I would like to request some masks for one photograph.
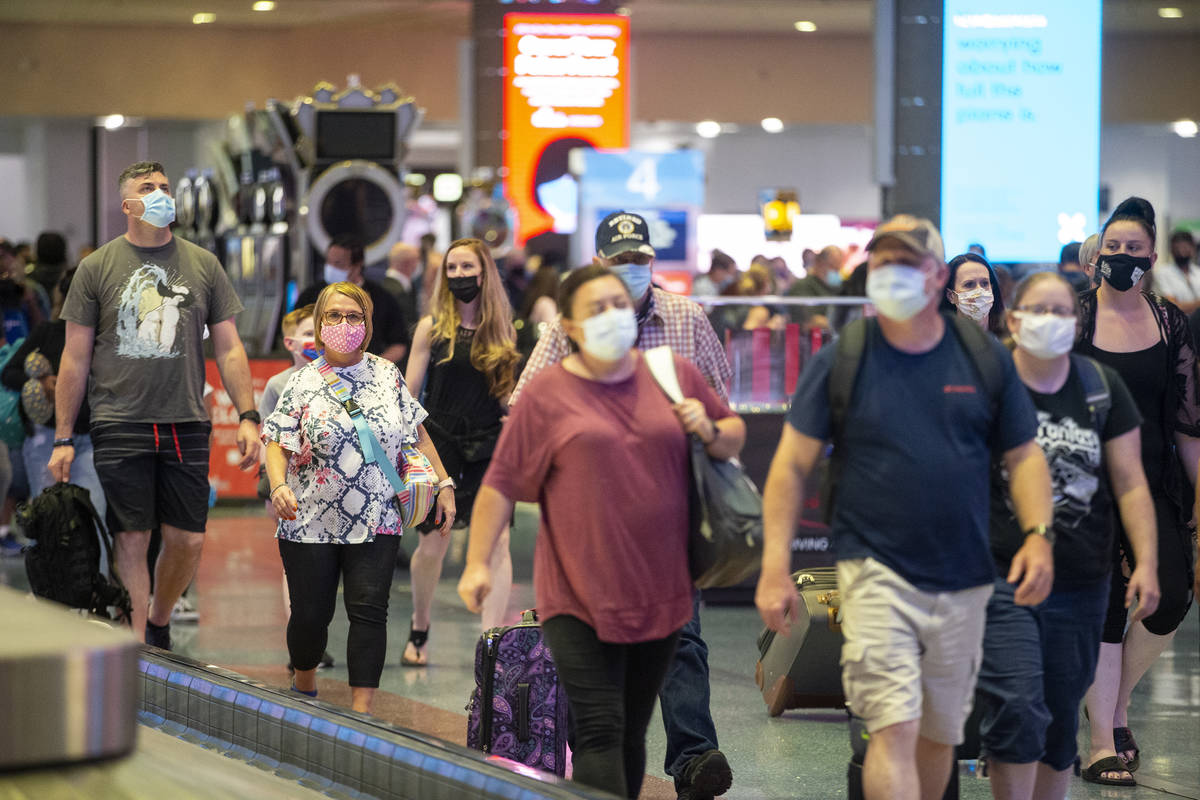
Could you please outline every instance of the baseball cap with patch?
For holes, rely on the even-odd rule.
[[[930,220],[906,214],[901,214],[893,217],[877,227],[866,248],[869,252],[883,239],[895,239],[909,249],[923,256],[932,256],[937,260],[944,263],[944,245],[939,232]]]
[[[650,244],[648,226],[644,218],[634,213],[619,211],[610,214],[603,219],[597,229],[595,239],[596,250],[599,256],[606,259],[612,258],[621,253],[634,251],[651,256],[655,256],[655,250]]]

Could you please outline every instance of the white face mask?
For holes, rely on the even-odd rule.
[[[613,362],[618,361],[626,355],[636,342],[638,333],[636,318],[631,308],[612,308],[582,321],[583,341],[579,343],[580,348],[588,355],[600,361]]]
[[[1047,360],[1058,357],[1070,352],[1074,344],[1076,335],[1076,317],[1062,317],[1052,314],[1035,314],[1018,310],[1013,316],[1020,321],[1020,327],[1013,332],[1014,339],[1020,348],[1036,358]]]
[[[349,270],[341,269],[327,263],[324,265],[323,276],[326,283],[330,284],[347,281],[349,278]]]
[[[929,295],[925,288],[926,276],[919,268],[906,265],[890,264],[870,270],[868,274],[866,292],[880,315],[897,322],[902,322],[912,318],[929,304]]]
[[[956,292],[958,310],[968,317],[977,322],[982,321],[990,312],[993,306],[994,299],[990,288],[982,287],[968,292]]]

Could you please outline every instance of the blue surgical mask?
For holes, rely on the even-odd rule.
[[[175,204],[174,199],[160,188],[159,188],[139,198],[145,207],[140,219],[144,222],[158,228],[167,228],[175,219]]]
[[[651,265],[619,264],[609,267],[611,271],[623,281],[635,303],[641,301],[651,286]]]
[[[584,352],[596,359],[607,362],[615,362],[623,359],[637,341],[638,329],[633,309],[628,308],[611,308],[582,322],[583,341],[578,344]]]
[[[350,272],[347,270],[341,269],[330,264],[326,263],[324,266],[323,275],[325,282],[329,284],[348,281]]]
[[[827,275],[824,282],[831,288],[838,288],[841,286],[843,281],[841,273],[835,270],[831,270]]]

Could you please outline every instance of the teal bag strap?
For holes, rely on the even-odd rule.
[[[405,484],[367,423],[361,409],[351,396],[348,388],[321,355],[313,363],[332,390],[337,400],[347,411],[356,430],[365,461],[377,464],[384,473],[396,494],[401,493],[405,488]]]

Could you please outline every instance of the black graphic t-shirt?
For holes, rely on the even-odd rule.
[[[1140,426],[1141,417],[1127,387],[1114,370],[1101,364],[1109,385],[1111,404],[1104,430],[1097,433],[1076,366],[1073,362],[1066,382],[1057,393],[1048,395],[1030,391],[1038,416],[1037,441],[1045,453],[1051,473],[1054,507],[1054,529],[1057,538],[1054,548],[1055,589],[1077,588],[1107,579],[1112,563],[1113,502],[1103,444]],[[992,470],[990,539],[998,574],[1004,576],[1025,538],[1012,511],[1006,471],[998,460]]]
[[[175,236],[161,248],[137,248],[122,235],[104,245],[81,262],[62,309],[62,319],[95,329],[88,396],[94,422],[189,422],[209,419],[202,400],[205,368],[203,346],[203,328],[228,320],[243,309],[222,266],[212,253]]]

